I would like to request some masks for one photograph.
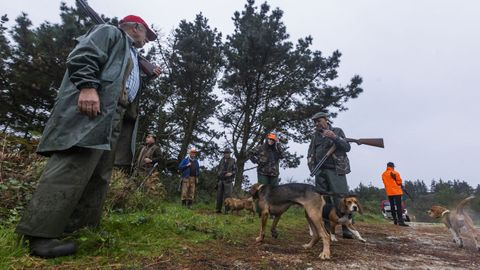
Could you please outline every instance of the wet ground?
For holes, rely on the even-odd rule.
[[[256,244],[254,240],[256,235],[246,235],[244,239],[234,244],[224,240],[213,241],[194,249],[187,246],[183,247],[183,254],[179,255],[165,254],[145,266],[148,269],[480,269],[480,251],[476,250],[473,240],[463,233],[465,248],[456,247],[449,232],[443,224],[435,224],[413,223],[408,228],[396,226],[389,224],[369,224],[357,223],[356,227],[367,242],[363,243],[359,241],[339,238],[339,242],[333,243],[331,247],[332,259],[324,261],[317,258],[322,248],[321,242],[307,251],[300,246],[309,241],[308,228],[288,231],[280,231],[279,239],[274,239],[267,235],[263,244]]]

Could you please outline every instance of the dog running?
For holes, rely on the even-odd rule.
[[[478,233],[472,220],[464,211],[463,208],[467,203],[475,198],[474,195],[466,198],[459,203],[454,211],[450,211],[450,210],[444,207],[436,205],[432,206],[427,212],[428,215],[433,218],[441,218],[443,222],[450,231],[452,233],[454,241],[460,248],[463,247],[463,241],[460,235],[460,232],[462,228],[466,229],[470,234],[471,238],[474,240],[477,250],[480,251],[480,246],[478,242],[477,235]]]
[[[323,243],[323,249],[319,256],[321,260],[330,259],[331,254],[330,249],[330,238],[325,228],[322,216],[322,210],[325,204],[322,194],[316,191],[312,185],[298,183],[294,183],[275,186],[271,185],[263,185],[257,183],[252,186],[250,191],[254,199],[258,199],[258,204],[260,211],[261,224],[259,236],[256,238],[256,242],[262,242],[264,238],[266,225],[269,215],[273,215],[274,218],[271,229],[272,237],[276,238],[278,235],[276,227],[281,216],[291,205],[301,205],[305,211],[305,215],[309,225],[312,230],[312,237],[309,243],[303,245],[304,248],[312,248],[321,238]]]

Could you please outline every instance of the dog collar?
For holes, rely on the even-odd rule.
[[[443,217],[445,214],[450,213],[450,210],[446,210],[442,212],[441,216]]]

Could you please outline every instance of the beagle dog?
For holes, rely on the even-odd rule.
[[[432,206],[427,212],[428,215],[433,218],[441,218],[443,222],[450,231],[452,233],[454,241],[460,248],[463,247],[463,241],[460,235],[460,230],[463,228],[467,230],[470,234],[471,238],[474,240],[477,250],[480,251],[480,245],[477,238],[478,233],[471,218],[465,213],[463,209],[466,204],[470,201],[476,197],[470,196],[459,203],[454,211],[451,211],[444,207],[436,205]]]
[[[338,241],[335,234],[335,228],[339,225],[346,225],[349,231],[353,234],[355,238],[363,242],[367,242],[366,241],[355,228],[352,223],[352,218],[354,213],[358,213],[363,214],[362,208],[360,204],[355,196],[348,196],[343,198],[340,202],[340,213],[343,217],[339,217],[337,214],[336,208],[330,204],[325,206],[323,210],[323,218],[329,220],[330,226],[330,233],[331,241],[334,242]]]

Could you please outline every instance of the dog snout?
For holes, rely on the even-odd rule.
[[[354,205],[352,208],[353,208],[353,211],[358,211],[358,207]]]

